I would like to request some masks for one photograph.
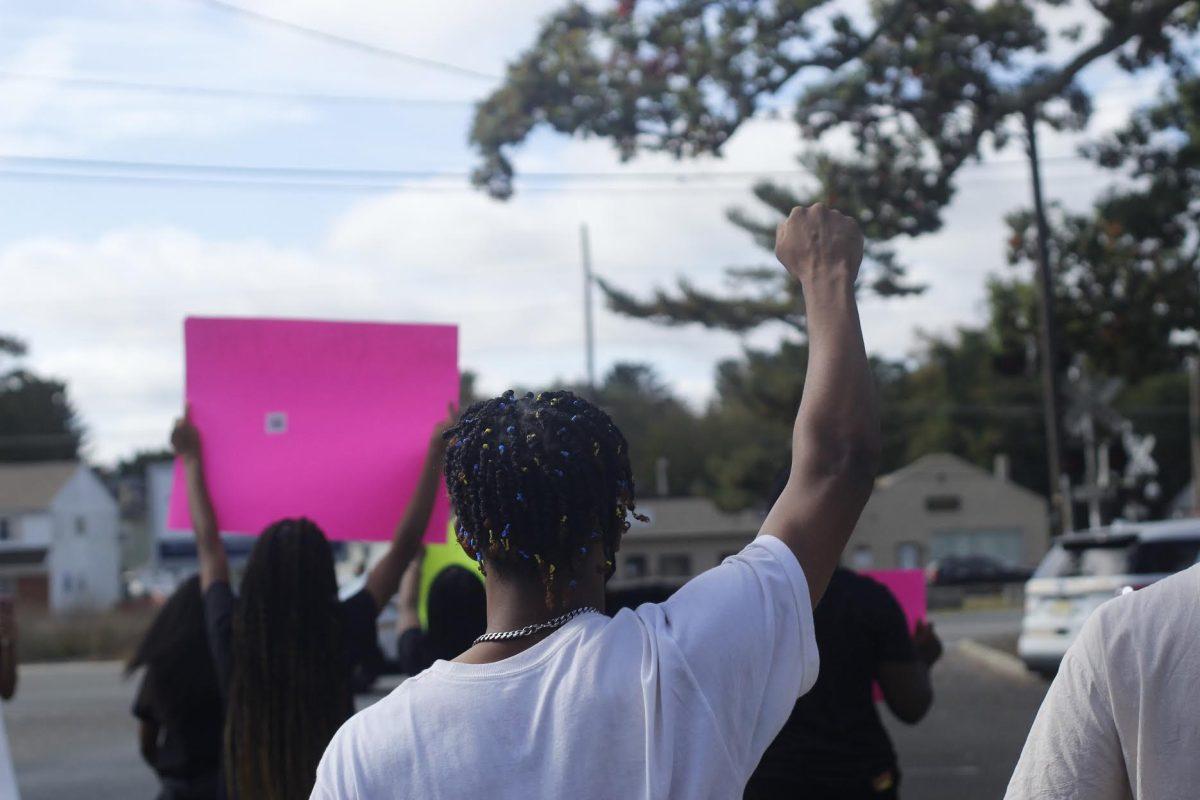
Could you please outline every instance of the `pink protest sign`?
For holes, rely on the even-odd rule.
[[[860,573],[879,582],[888,588],[901,606],[911,631],[915,630],[916,622],[925,618],[927,613],[926,581],[924,571],[919,569],[891,569],[889,570],[865,570]]]
[[[865,570],[860,573],[879,582],[889,589],[903,610],[910,632],[914,631],[917,622],[926,618],[927,610],[926,584],[924,571],[919,569],[892,569],[888,570]],[[874,699],[878,702],[882,699],[882,692],[876,684],[873,688]]]
[[[202,439],[206,477],[221,530],[232,533],[255,534],[280,517],[308,516],[333,540],[389,540],[413,492],[435,423],[445,418],[448,404],[458,399],[457,329],[453,326],[220,318],[188,318],[185,322],[186,396]],[[181,470],[177,463],[167,524],[174,529],[191,528]],[[427,541],[444,541],[450,507],[442,487],[426,536]]]

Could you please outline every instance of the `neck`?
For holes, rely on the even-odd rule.
[[[548,607],[545,601],[545,588],[540,581],[525,576],[502,576],[490,569],[485,580],[486,598],[487,632],[515,630],[531,624],[548,621],[575,609],[590,606],[602,611],[605,607],[604,577],[595,570],[585,566],[576,586],[567,600]],[[490,663],[511,657],[527,649],[555,631],[549,630],[518,639],[481,643],[473,646],[454,660],[469,663]]]

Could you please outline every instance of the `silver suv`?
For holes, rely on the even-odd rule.
[[[1126,592],[1136,590],[1195,564],[1200,556],[1200,518],[1147,523],[1115,523],[1110,527],[1062,535],[1045,556],[1025,587],[1025,611],[1018,646],[1018,655],[1030,669],[1048,676],[1053,674],[1088,616],[1104,602]]]

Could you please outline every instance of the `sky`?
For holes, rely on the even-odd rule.
[[[579,379],[584,373],[580,225],[588,225],[595,272],[622,287],[642,293],[683,276],[703,287],[720,288],[726,266],[768,263],[767,255],[724,218],[730,206],[755,210],[748,184],[665,183],[648,189],[549,184],[499,203],[455,179],[412,178],[395,189],[366,191],[33,178],[0,173],[0,329],[29,343],[28,367],[64,380],[87,431],[86,456],[102,464],[164,443],[183,392],[182,320],[190,314],[449,323],[460,325],[460,364],[477,373],[482,391]],[[499,80],[443,71],[324,42],[197,0],[5,0],[0,15],[0,168],[23,166],[15,157],[465,173],[475,164],[466,138],[473,107]],[[986,276],[1005,273],[1003,215],[1028,204],[1027,168],[1015,146],[964,169],[942,232],[897,246],[915,281],[930,285],[925,294],[900,300],[865,299],[862,317],[869,351],[897,359],[913,353],[922,331],[936,333],[979,322]],[[392,1],[236,0],[245,9],[491,76],[529,45],[541,19],[564,0],[494,2],[400,3]],[[724,171],[776,173],[793,170],[803,143],[790,123],[763,119],[743,126],[718,160],[680,163],[652,154],[622,165],[609,143],[537,133],[515,154],[518,172]],[[714,364],[750,345],[768,345],[782,333],[762,330],[747,340],[694,327],[665,328],[616,316],[596,303],[597,372],[621,361],[649,362],[679,394],[698,406],[710,397]],[[1113,178],[1073,156],[1081,137],[1046,132],[1042,138],[1046,198],[1082,210]],[[1134,107],[1154,97],[1155,80],[1135,80],[1101,64],[1082,75],[1097,103],[1088,137],[1120,126]],[[63,79],[135,82],[303,94],[309,99],[142,92],[74,84]],[[324,102],[311,95],[402,98],[395,102]]]

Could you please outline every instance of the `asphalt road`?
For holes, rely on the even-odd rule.
[[[1006,670],[972,655],[969,651],[951,645],[932,673],[936,702],[924,720],[912,727],[896,721],[885,709],[882,713],[897,750],[902,776],[902,797],[920,800],[960,800],[964,798],[1001,798],[1048,685],[1042,679],[1019,671],[1016,664]]]
[[[930,612],[929,618],[933,623],[938,634],[945,644],[949,645],[966,638],[970,638],[984,642],[1014,638],[1019,634],[1023,612],[1021,608],[1002,608],[998,609],[966,610],[947,610]]]
[[[122,680],[118,662],[72,663],[21,666],[16,697],[4,706],[5,720],[23,800],[94,800],[155,798],[157,786],[155,779],[138,756],[136,722],[129,712],[136,684]]]
[[[888,718],[904,772],[903,796],[909,800],[941,800],[1001,797],[1046,687],[1042,680],[1003,669],[956,646],[972,627],[989,635],[1007,632],[1013,622],[995,619],[992,612],[959,612],[934,618],[947,644],[947,654],[933,672],[937,702],[925,720],[911,728]],[[17,698],[3,707],[23,800],[132,800],[155,797],[155,781],[136,753],[136,726],[129,710],[135,685],[122,679],[118,663],[76,663],[22,666]]]

